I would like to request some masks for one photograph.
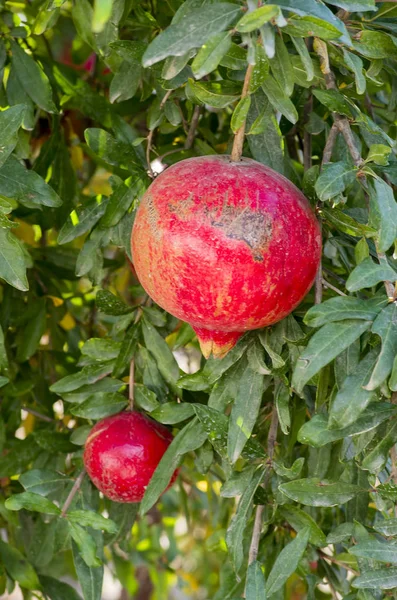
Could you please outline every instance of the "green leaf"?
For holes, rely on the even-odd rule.
[[[36,173],[32,170],[26,169],[15,157],[11,156],[0,169],[0,194],[5,197],[12,199],[29,208],[39,208],[43,206],[51,207],[55,208],[61,205],[62,201],[54,190]]]
[[[27,94],[40,108],[50,113],[56,113],[57,109],[53,101],[52,89],[47,76],[34,59],[22,49],[19,44],[11,40],[12,58],[12,63],[20,83]]]
[[[381,497],[390,500],[392,500],[394,503],[397,499],[397,487],[395,484],[391,483],[380,484],[376,489],[377,493],[379,493]]]
[[[154,392],[145,386],[141,384],[134,384],[134,395],[135,401],[139,407],[149,412],[153,412],[155,410],[159,407],[159,403]]]
[[[18,582],[21,587],[31,590],[40,590],[40,584],[36,572],[31,565],[21,553],[19,550],[0,540],[0,558],[7,572],[12,579]]]
[[[279,486],[279,490],[288,497],[295,501],[308,506],[325,507],[337,506],[347,502],[363,491],[359,486],[341,481],[335,482],[324,480],[317,478],[307,478],[284,483]]]
[[[368,588],[373,589],[389,589],[394,590],[397,586],[397,568],[386,568],[368,571],[364,574],[354,579],[351,585],[355,588],[364,589]]]
[[[142,331],[146,346],[156,360],[158,368],[165,381],[171,384],[175,384],[179,377],[179,367],[169,347],[162,336],[157,331],[145,318],[142,323]]]
[[[152,411],[150,416],[160,422],[164,424],[175,424],[183,421],[193,416],[194,416],[195,412],[193,406],[187,403],[168,402],[157,407]]]
[[[340,231],[349,235],[358,236],[374,237],[376,234],[376,230],[371,227],[362,224],[355,220],[351,216],[336,208],[329,209],[323,206],[319,211],[319,214],[328,222]]]
[[[200,447],[206,439],[206,435],[197,418],[194,418],[181,430],[177,434],[163,456],[154,473],[152,478],[149,483],[140,507],[140,513],[145,514],[156,502],[167,487],[175,471],[179,466],[184,455]]]
[[[94,33],[98,33],[102,32],[106,24],[109,20],[111,16],[112,12],[112,8],[113,0],[95,0],[92,21],[92,29]]]
[[[92,384],[84,385],[80,387],[75,391],[68,393],[62,393],[62,397],[64,401],[74,404],[80,404],[88,398],[96,393],[109,392],[115,392],[120,390],[125,385],[123,381],[107,377],[100,379]]]
[[[104,376],[109,374],[112,370],[112,363],[104,363],[106,364],[90,365],[85,367],[79,372],[65,377],[53,384],[50,389],[53,393],[61,394],[74,391],[82,387],[83,386],[93,384]]]
[[[397,304],[394,302],[382,310],[375,320],[372,327],[372,333],[378,334],[382,340],[382,346],[369,382],[364,386],[366,390],[375,390],[382,384],[392,371],[394,358],[397,352]]]
[[[228,433],[229,419],[222,413],[209,406],[204,406],[199,404],[195,404],[194,409],[207,435],[209,440],[219,454],[224,458],[228,456],[227,451]],[[266,456],[264,451],[256,439],[250,438],[246,443],[242,451],[242,457],[248,459],[264,458]]]
[[[366,161],[367,162],[373,162],[378,165],[384,166],[388,165],[388,159],[392,150],[390,147],[383,144],[371,144]]]
[[[376,362],[379,350],[375,348],[358,364],[353,373],[347,376],[335,397],[331,405],[329,417],[329,425],[330,429],[342,429],[348,427],[358,419],[374,396],[373,392],[367,390],[363,387],[368,380]]]
[[[341,40],[348,45],[351,46],[351,41],[346,28],[343,22],[333,14],[331,10],[324,5],[314,0],[274,0],[273,3],[279,6],[283,9],[288,10],[299,15],[315,17],[333,25],[337,30],[341,32]]]
[[[388,403],[381,403],[370,404],[362,413],[357,420],[347,427],[339,429],[332,429],[328,428],[328,423],[327,416],[322,414],[317,414],[309,421],[302,426],[298,434],[298,441],[316,447],[322,447],[334,441],[370,431],[395,414],[396,408]]]
[[[120,141],[104,130],[99,128],[90,128],[85,130],[84,135],[88,145],[91,150],[108,164],[121,168],[128,169],[133,172],[141,169],[141,161],[138,156],[135,149],[131,144]]]
[[[391,376],[389,382],[389,388],[393,391],[397,391],[397,355],[394,360],[393,365]]]
[[[13,510],[18,511],[22,509],[42,513],[53,515],[60,515],[61,511],[55,504],[46,498],[39,494],[27,491],[12,496],[6,500],[5,505],[8,510]]]
[[[334,5],[344,9],[351,12],[358,11],[372,11],[376,10],[375,0],[326,0],[328,4]]]
[[[379,251],[384,252],[388,250],[394,242],[397,236],[397,204],[394,197],[393,190],[386,182],[380,179],[376,178],[371,183],[369,187],[370,205],[370,224],[378,230],[378,247]]]
[[[118,377],[122,375],[129,365],[136,352],[141,334],[141,329],[139,325],[134,325],[130,326],[126,332],[119,354],[115,362],[113,370],[113,377]]]
[[[105,214],[101,220],[101,227],[113,227],[118,224],[120,220],[130,208],[134,200],[139,200],[143,194],[146,188],[146,183],[143,178],[135,177],[129,188],[123,183],[118,186],[110,198],[106,208]]]
[[[85,563],[89,567],[101,567],[101,562],[97,556],[97,547],[94,538],[82,527],[76,523],[69,521],[68,522],[69,531],[71,536],[78,548],[81,556]]]
[[[81,348],[81,352],[82,356],[87,357],[88,362],[95,361],[105,361],[117,358],[121,347],[121,342],[116,342],[109,338],[90,338]],[[81,359],[79,364],[87,364],[83,361],[86,359]]]
[[[221,497],[232,498],[237,496],[241,496],[244,492],[249,484],[256,470],[256,466],[252,465],[245,468],[239,472],[234,471],[231,475],[222,486],[220,492]]]
[[[293,505],[283,505],[280,509],[280,513],[283,518],[298,532],[305,528],[309,529],[309,542],[318,547],[323,547],[327,545],[327,540],[325,535],[316,522],[309,514]]]
[[[32,469],[21,475],[20,474],[19,481],[26,491],[38,495],[45,496],[54,492],[58,492],[68,480],[65,476],[53,471],[42,469]]]
[[[58,237],[58,244],[66,244],[85,233],[93,228],[105,212],[107,207],[108,199],[100,195],[90,200],[85,204],[72,212],[60,230]]]
[[[22,104],[18,104],[0,112],[0,167],[4,164],[14,149],[18,141],[18,131],[22,125],[26,107]]]
[[[353,117],[352,109],[350,104],[340,92],[334,89],[324,90],[317,89],[313,89],[313,93],[318,100],[330,110],[337,113],[344,115],[350,118],[354,118]]]
[[[14,287],[22,291],[27,291],[29,287],[28,281],[26,275],[26,260],[23,248],[19,240],[7,229],[0,228],[0,278],[1,278]]]
[[[238,99],[241,92],[241,87],[234,82],[221,80],[212,82],[200,81],[195,82],[193,79],[189,79],[189,88],[197,99],[204,104],[207,104],[216,108],[224,108]]]
[[[115,522],[110,519],[106,518],[99,514],[89,510],[76,510],[67,512],[67,519],[73,523],[76,523],[83,526],[87,526],[97,530],[101,530],[105,531],[109,533],[115,533],[117,530],[117,526]]]
[[[281,36],[276,36],[275,45],[275,56],[269,60],[273,75],[281,88],[283,89],[288,97],[292,94],[294,87],[294,78],[293,69],[289,53]]]
[[[251,96],[251,106],[247,117],[248,133],[248,141],[251,153],[255,159],[271,167],[282,174],[284,170],[283,138],[272,107],[261,89]]]
[[[344,192],[346,187],[354,182],[356,177],[357,168],[348,164],[347,162],[341,161],[343,162],[329,163],[324,164],[319,177],[316,182],[315,187],[316,192],[320,200],[324,202],[333,198]]]
[[[22,363],[31,358],[36,351],[40,343],[41,338],[45,332],[47,323],[46,308],[46,303],[44,301],[39,303],[38,307],[38,311],[34,314],[32,319],[30,320],[21,334],[17,336],[18,345],[17,352],[17,360]]]
[[[51,600],[81,600],[81,598],[74,588],[63,582],[57,579],[48,576],[40,575],[40,582],[42,586],[43,590],[46,595]]]
[[[232,44],[228,51],[220,61],[220,65],[232,70],[244,70],[247,66],[247,53],[245,49],[240,46],[236,44],[232,43]]]
[[[266,79],[269,73],[269,61],[262,45],[258,43],[255,47],[255,64],[253,68],[249,85],[249,93],[252,94],[258,90]],[[252,126],[250,130],[250,134],[253,135],[255,130],[258,129],[258,126]],[[252,95],[251,98],[252,101]]]
[[[73,10],[73,21],[77,32],[81,39],[94,49],[97,48],[93,31],[92,32],[93,9],[88,0],[80,0],[74,3]]]
[[[266,79],[262,84],[262,88],[273,107],[287,118],[291,123],[295,124],[298,120],[298,114],[294,105],[277,81],[269,74]]]
[[[150,43],[143,57],[143,63],[144,67],[148,67],[169,56],[180,56],[186,54],[191,48],[200,47],[212,36],[225,30],[230,23],[236,19],[240,11],[240,7],[234,4],[221,2],[194,9],[184,15],[179,22],[171,25]]]
[[[264,476],[265,470],[262,466],[255,473],[240,499],[236,512],[230,523],[226,536],[226,541],[231,561],[236,572],[240,570],[244,559],[243,542],[244,533],[253,508],[253,504],[255,493]]]
[[[374,528],[376,531],[381,533],[388,537],[392,537],[397,535],[397,518],[389,518],[382,521],[375,523]]]
[[[246,600],[266,600],[266,588],[265,579],[259,562],[255,560],[249,566],[247,572],[247,579],[246,583],[245,596]]]
[[[375,59],[385,59],[396,58],[397,54],[397,48],[392,39],[393,38],[384,32],[369,30],[360,31],[353,44],[355,50],[366,58]]]
[[[237,460],[251,435],[258,416],[264,389],[264,376],[254,371],[248,366],[241,377],[239,384],[237,394],[233,406],[230,418],[227,447],[229,459],[234,464]]]
[[[239,101],[233,113],[231,120],[231,129],[235,134],[245,122],[250,107],[251,101],[251,96],[246,96]]]
[[[143,54],[146,48],[146,44],[140,41],[132,40],[118,40],[113,42],[108,45],[124,60],[135,66],[140,72],[141,69],[141,63]]]
[[[366,300],[362,300],[358,298],[346,296],[342,297],[337,296],[330,299],[320,304],[314,306],[309,309],[304,318],[304,322],[311,327],[319,327],[328,323],[348,319],[360,319],[369,321],[373,321],[382,309],[387,303],[386,299],[377,297]]]
[[[275,403],[278,416],[279,422],[281,429],[285,435],[288,435],[291,425],[291,418],[289,408],[290,396],[288,388],[282,380],[275,380]]]
[[[193,61],[191,66],[194,75],[196,79],[200,79],[215,70],[223,57],[228,51],[231,45],[231,36],[229,32],[222,32],[213,36],[203,45]]]
[[[275,17],[279,15],[280,11],[279,7],[272,5],[266,5],[256,9],[246,14],[240,19],[235,27],[238,32],[243,33],[248,33],[260,28],[263,24],[269,21]]]
[[[379,442],[372,448],[368,454],[366,454],[361,464],[361,469],[368,470],[372,473],[377,474],[384,469],[389,458],[390,451],[397,441],[397,423],[395,420],[389,423],[386,431]]]
[[[388,280],[395,281],[397,278],[397,274],[392,267],[391,268],[387,262],[383,262],[377,264],[369,257],[360,262],[351,273],[346,283],[346,287],[349,291],[353,292],[364,288],[368,288],[374,286],[383,281]]]
[[[127,305],[121,300],[116,296],[107,290],[98,290],[95,300],[97,306],[100,311],[108,315],[116,316],[120,316],[131,312],[136,309]]]
[[[310,530],[307,526],[299,532],[294,540],[287,545],[283,549],[277,557],[267,579],[266,588],[266,593],[270,596],[278,591],[286,582],[289,577],[295,572],[308,544],[310,534]]]
[[[275,472],[281,477],[287,478],[289,480],[295,479],[298,477],[302,470],[305,461],[306,460],[302,457],[295,460],[293,464],[290,468],[285,467],[282,463],[273,460],[273,467]]]
[[[307,76],[307,81],[310,82],[314,79],[314,71],[313,62],[304,40],[298,37],[291,36],[291,39],[301,59],[303,65],[305,69]]]
[[[110,85],[109,92],[109,98],[111,103],[126,101],[134,96],[138,90],[141,77],[141,69],[139,65],[129,63],[131,62],[125,60],[121,64],[118,70],[115,74]]]
[[[80,404],[71,407],[70,411],[73,415],[87,419],[100,419],[119,413],[127,406],[128,402],[127,398],[122,394],[115,392],[102,392],[92,396]]]
[[[333,40],[340,37],[340,31],[333,25],[315,17],[305,16],[307,17],[295,17],[288,20],[288,25],[285,30],[289,34],[298,37],[304,38],[314,36],[324,40]]]
[[[364,94],[366,89],[366,79],[363,70],[363,63],[361,59],[356,55],[343,48],[343,54],[345,63],[349,70],[353,72],[355,77],[356,90],[359,95]]]
[[[307,347],[300,356],[297,361],[293,375],[292,382],[292,387],[295,388],[298,394],[302,393],[304,387],[309,380],[323,367],[330,362],[339,354],[359,337],[363,333],[370,328],[372,322],[349,319],[340,322],[327,324],[314,334]]]
[[[72,542],[73,560],[76,571],[82,590],[84,600],[101,600],[102,596],[102,589],[103,575],[104,571],[103,566],[97,567],[88,567],[82,557],[76,544]]]

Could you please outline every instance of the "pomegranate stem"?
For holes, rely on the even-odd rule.
[[[243,148],[245,133],[245,129],[246,121],[244,121],[240,128],[239,128],[235,134],[233,144],[231,155],[231,159],[233,162],[237,162],[241,160]],[[249,94],[249,86],[252,74],[253,69],[253,65],[249,64],[245,76],[241,98],[246,98]]]

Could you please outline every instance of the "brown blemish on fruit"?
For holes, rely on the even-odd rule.
[[[209,222],[211,226],[224,230],[226,237],[242,241],[247,244],[252,251],[253,257],[256,262],[263,262],[263,256],[266,251],[267,247],[272,235],[272,222],[268,215],[259,212],[259,202],[257,198],[258,211],[253,211],[251,207],[247,207],[227,205],[229,194],[225,193],[222,205],[220,208],[216,206],[203,206],[202,211],[204,218]],[[194,211],[194,202],[191,194],[187,199],[177,204],[168,203],[168,208],[171,213],[176,213],[179,219],[186,221],[190,221],[196,218]],[[152,211],[157,213],[154,205]],[[152,205],[152,200],[150,197],[150,202]]]
[[[159,216],[158,211],[151,195],[148,193],[145,199],[147,201],[145,202],[148,216],[147,218],[148,220],[149,226],[154,235],[158,240],[160,236],[158,226]]]
[[[210,223],[215,227],[224,229],[226,237],[242,241],[247,244],[252,251],[253,257],[256,262],[263,262],[263,256],[266,250],[272,234],[272,223],[265,214],[257,212],[252,212],[248,206],[242,210],[238,207],[227,206],[222,212],[220,220],[214,220]]]

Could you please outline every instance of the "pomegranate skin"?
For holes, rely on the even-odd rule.
[[[95,486],[107,497],[114,501],[122,503],[133,502],[141,502],[147,486],[158,464],[173,438],[170,432],[162,425],[137,412],[133,411],[118,414],[104,419],[96,424],[91,431],[86,441],[84,453],[84,462],[87,473]],[[176,470],[168,487],[174,483],[177,476]]]
[[[289,180],[268,167],[245,157],[239,162],[232,162],[227,155],[192,158],[176,163],[158,176],[145,193],[138,209],[132,233],[132,256],[137,275],[146,292],[162,307],[175,316],[190,323],[197,333],[204,355],[224,356],[244,332],[273,324],[285,317],[298,305],[312,286],[321,259],[321,231],[316,218],[306,198]]]

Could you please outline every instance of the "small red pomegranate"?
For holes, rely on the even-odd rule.
[[[137,275],[146,292],[162,307],[175,316],[190,323],[196,331],[204,356],[224,357],[244,332],[276,323],[291,312],[301,301],[313,284],[321,255],[321,235],[318,223],[306,198],[290,181],[268,167],[250,159],[232,162],[229,156],[222,155],[186,159],[173,165],[156,178],[143,197],[138,209],[132,234],[132,254]]]
[[[116,502],[141,502],[147,486],[158,464],[173,438],[170,432],[162,425],[137,412],[133,411],[118,414],[104,419],[96,424],[91,431],[86,441],[84,453],[84,462],[86,470],[94,485],[107,497]],[[174,483],[178,472],[175,472],[168,487]]]

